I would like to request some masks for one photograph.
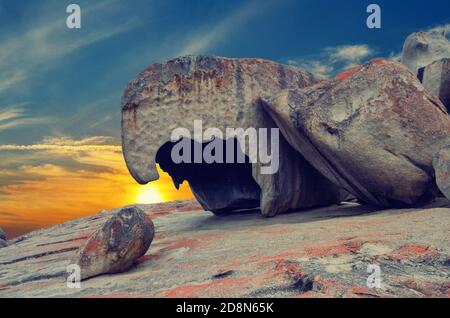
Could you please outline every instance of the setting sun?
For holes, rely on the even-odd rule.
[[[148,204],[162,202],[166,201],[164,195],[157,185],[154,185],[150,184],[148,185],[142,186],[137,189],[136,198],[136,203],[141,204]]]

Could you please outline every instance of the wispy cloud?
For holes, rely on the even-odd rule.
[[[330,48],[325,49],[328,53],[329,56],[333,62],[343,62],[349,64],[360,63],[364,59],[374,54],[376,52],[368,46],[370,45],[364,44],[358,45],[346,45]]]
[[[20,145],[12,144],[8,145],[6,144],[0,145],[0,151],[5,150],[80,150],[78,151],[101,149],[119,150],[122,148],[118,145],[115,145],[113,137],[107,136],[91,136],[86,138],[78,139],[74,139],[70,137],[45,137],[40,143],[28,145]]]
[[[352,67],[358,64],[364,63],[368,59],[376,54],[376,50],[365,44],[357,44],[353,45],[344,45],[333,47],[328,47],[324,49],[315,57],[306,57],[295,59],[290,59],[286,62],[291,65],[301,66],[318,76],[325,77],[329,77],[338,72]]]
[[[332,72],[334,71],[334,67],[333,66],[329,64],[325,64],[324,62],[316,60],[308,61],[301,61],[292,59],[287,61],[287,64],[295,66],[300,66],[306,69],[317,76],[324,77],[329,77]]]
[[[31,21],[23,27],[24,31],[20,33],[9,34],[7,38],[3,37],[0,49],[0,94],[5,91],[12,88],[29,79],[37,70],[48,69],[57,64],[57,60],[82,48],[108,39],[119,34],[126,32],[140,25],[139,21],[132,18],[127,22],[117,25],[113,25],[109,22],[105,23],[101,22],[109,19],[97,19],[94,27],[84,28],[74,31],[68,30],[65,25],[65,15],[58,14],[58,18],[50,14],[44,20],[35,18],[25,19],[25,21]],[[83,18],[98,14],[117,0],[105,0],[88,6],[83,6],[82,13]],[[56,10],[46,10],[49,12]],[[74,35],[78,32],[78,36]]]
[[[19,127],[26,126],[42,124],[48,123],[51,119],[48,117],[33,117],[27,116],[26,111],[23,107],[29,104],[27,103],[18,104],[10,106],[0,109],[0,131],[2,131]]]
[[[249,20],[265,13],[276,4],[279,2],[277,1],[249,1],[221,20],[213,26],[207,25],[202,26],[202,30],[188,39],[185,45],[176,55],[180,56],[185,55],[191,55],[205,53],[215,45],[223,41],[225,37],[233,31],[237,30],[241,25]]]

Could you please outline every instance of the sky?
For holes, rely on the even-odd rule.
[[[376,57],[398,58],[404,41],[410,33],[450,24],[450,2],[446,0],[421,1],[307,0],[192,0],[84,0],[32,0],[24,1],[0,0],[0,225],[10,237],[41,227],[126,204],[154,202],[192,198],[186,183],[178,193],[167,175],[147,186],[138,186],[127,172],[120,149],[120,101],[126,84],[146,66],[178,56],[192,54],[206,54],[233,57],[256,57],[304,67],[320,76],[331,77],[344,69]],[[69,29],[66,25],[66,8],[71,2],[81,6],[82,29]],[[382,29],[368,29],[366,8],[371,3],[380,4],[382,14]]]

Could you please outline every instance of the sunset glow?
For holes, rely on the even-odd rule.
[[[135,202],[141,204],[150,204],[154,203],[163,202],[165,201],[164,196],[158,185],[149,185],[145,186],[142,186],[137,189],[136,199]]]
[[[46,227],[76,218],[95,214],[101,211],[132,204],[146,204],[178,200],[191,199],[192,194],[186,181],[181,185],[180,190],[176,190],[169,175],[159,169],[160,179],[146,185],[140,185],[130,175],[125,164],[120,146],[104,145],[94,145],[95,140],[80,141],[47,139],[43,144],[24,146],[11,145],[7,146],[0,146],[0,154],[2,158],[0,165],[0,227],[6,230],[9,237],[13,237],[35,229]]]

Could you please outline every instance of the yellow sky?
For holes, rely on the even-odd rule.
[[[56,224],[72,219],[96,213],[100,211],[136,203],[152,203],[188,199],[192,198],[192,194],[186,182],[177,191],[170,177],[160,170],[161,179],[145,186],[137,184],[128,172],[119,146],[75,144],[66,141],[65,145],[53,142],[49,144],[26,146],[0,146],[0,227],[5,229],[9,237],[16,236],[31,230]]]

